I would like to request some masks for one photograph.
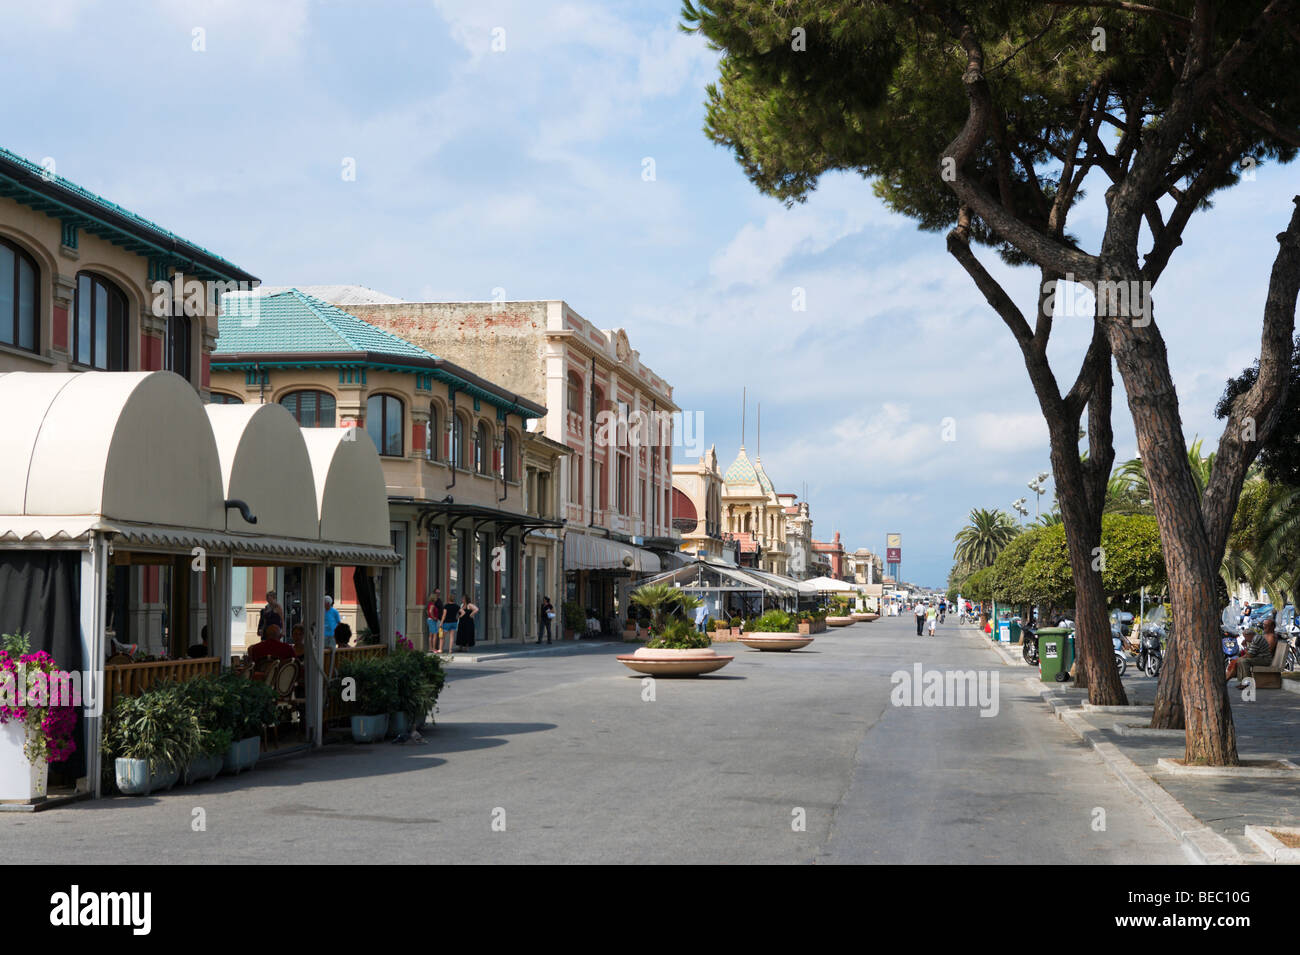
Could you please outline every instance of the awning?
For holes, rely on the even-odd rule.
[[[642,573],[658,573],[661,569],[661,561],[657,555],[642,548],[605,538],[597,537],[570,530],[565,534],[565,570],[615,570]]]

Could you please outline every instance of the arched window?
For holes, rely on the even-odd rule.
[[[367,431],[374,442],[381,455],[400,457],[404,452],[402,414],[402,402],[393,395],[372,395],[367,401],[366,422]]]
[[[581,377],[575,371],[569,371],[567,381],[567,408],[569,412],[578,414],[585,418],[585,411],[582,405],[583,386]]]
[[[440,460],[441,454],[442,432],[439,428],[439,420],[438,407],[436,403],[431,402],[429,407],[428,422],[426,426],[426,459],[432,461]]]
[[[17,245],[0,238],[0,342],[34,352],[39,351],[39,270],[34,259]]]
[[[463,419],[458,415],[453,415],[451,440],[450,459],[453,466],[463,468],[465,464],[464,451],[464,428]]]
[[[309,428],[319,427],[334,428],[336,411],[335,400],[331,393],[314,390],[301,390],[287,394],[280,399],[280,403],[293,415],[300,427]]]
[[[516,450],[514,434],[507,428],[504,434],[504,445],[499,470],[499,474],[503,482],[516,481],[515,464]]]
[[[481,421],[476,430],[474,446],[474,468],[477,473],[487,475],[491,473],[492,453],[491,434],[487,423]]]
[[[216,392],[211,392],[209,396],[208,403],[215,404],[244,404],[243,399],[231,394]]]
[[[165,369],[176,373],[188,381],[191,377],[191,320],[184,315],[170,316],[166,324],[164,351]]]
[[[118,287],[106,279],[91,273],[79,273],[74,308],[76,318],[74,324],[73,359],[78,364],[103,370],[127,370],[128,353],[127,344],[127,299]]]

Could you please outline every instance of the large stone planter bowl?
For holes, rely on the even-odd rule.
[[[836,617],[838,616],[827,616],[826,623],[832,627],[847,627],[855,622],[852,616]]]
[[[752,648],[765,651],[788,651],[800,649],[813,642],[813,638],[795,633],[761,632],[753,632],[743,636],[741,642]]]
[[[637,673],[663,677],[694,676],[715,671],[731,662],[735,657],[719,655],[711,649],[652,649],[641,646],[632,655],[618,655],[617,660]]]
[[[879,619],[880,614],[876,613],[868,613],[863,615],[863,619],[867,622],[873,622]]]

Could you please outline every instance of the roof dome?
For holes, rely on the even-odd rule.
[[[758,484],[759,480],[755,467],[748,457],[745,449],[742,444],[737,458],[727,469],[723,477],[725,484]]]
[[[757,480],[760,486],[766,493],[775,494],[774,488],[773,484],[764,469],[761,463],[761,457],[756,459],[755,470],[757,476]]]

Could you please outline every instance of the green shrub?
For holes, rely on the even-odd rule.
[[[201,752],[202,733],[196,709],[175,683],[159,683],[139,695],[119,698],[106,716],[103,747],[105,775],[109,775],[114,760],[119,758],[147,760],[152,772],[180,771]]]
[[[586,616],[580,605],[574,602],[564,602],[562,609],[565,629],[581,633],[585,630],[586,622]]]
[[[682,620],[671,620],[662,627],[662,631],[645,645],[653,649],[701,649],[708,648],[712,642],[708,634],[701,634],[690,624]]]
[[[768,611],[756,619],[753,624],[750,632],[797,632],[797,619],[784,611],[777,609]]]

